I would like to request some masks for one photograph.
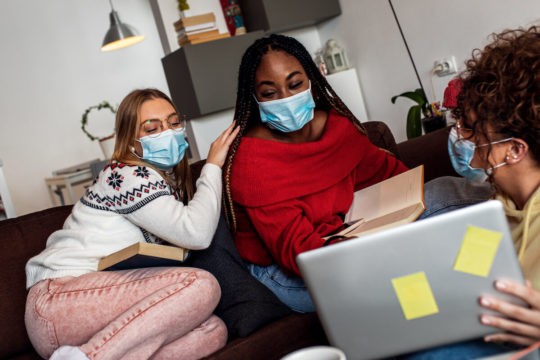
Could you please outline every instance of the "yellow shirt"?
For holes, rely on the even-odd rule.
[[[519,255],[519,260],[525,276],[532,284],[535,289],[540,290],[540,186],[529,199],[522,210],[516,209],[515,203],[508,197],[502,194],[496,196],[496,198],[503,203],[504,208],[511,230],[512,236],[516,250]],[[529,216],[528,225],[525,224],[527,215]],[[527,234],[523,234],[526,230]]]

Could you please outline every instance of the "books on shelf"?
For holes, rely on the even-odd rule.
[[[230,33],[217,33],[217,34],[201,36],[189,39],[184,38],[182,39],[178,39],[178,43],[182,46],[188,44],[196,44],[211,41],[230,37]]]
[[[197,30],[197,28],[213,25],[214,27],[216,24],[216,18],[213,12],[209,12],[211,13],[206,13],[198,15],[187,17],[183,17],[174,23],[175,30],[180,31],[181,29],[185,29],[189,31],[193,30]]]
[[[421,215],[425,208],[424,199],[424,177],[423,164],[417,167],[373,185],[355,192],[352,204],[343,221],[349,226],[340,232],[327,237],[340,236],[353,237],[415,221]]]
[[[186,33],[178,34],[178,40],[179,44],[183,43],[187,43],[190,41],[202,38],[208,37],[215,36],[219,34],[219,30],[217,29],[211,29],[213,30],[203,31],[205,32]]]
[[[214,23],[206,23],[204,24],[196,25],[191,27],[185,28],[180,28],[177,32],[177,36],[181,36],[185,34],[192,34],[204,32],[211,30],[218,29],[216,24]]]
[[[183,17],[174,23],[175,29],[177,33],[177,40],[179,45],[182,46],[188,44],[195,44],[225,38],[231,35],[228,33],[219,33],[216,21],[215,13],[207,13],[188,17]]]
[[[188,254],[188,250],[183,248],[169,245],[156,244],[152,243],[138,242],[102,258],[98,264],[98,271],[107,270],[117,270],[139,268],[162,266],[181,266]]]

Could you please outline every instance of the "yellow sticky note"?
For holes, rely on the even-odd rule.
[[[454,264],[454,270],[467,273],[478,276],[487,277],[490,271],[502,237],[502,233],[474,226],[468,226],[460,249]]]
[[[392,279],[392,283],[406,320],[410,320],[435,314],[439,312],[439,310],[425,273],[423,272],[419,272],[397,278]]]

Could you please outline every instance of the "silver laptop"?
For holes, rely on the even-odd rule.
[[[521,302],[498,292],[492,287],[495,279],[506,279],[524,283],[522,272],[516,256],[508,225],[500,202],[493,200],[420,221],[371,234],[300,254],[296,259],[317,309],[321,321],[330,343],[344,351],[348,360],[382,358],[483,336],[497,331],[479,323],[479,314],[489,312],[478,305],[479,295],[488,294],[516,303]]]

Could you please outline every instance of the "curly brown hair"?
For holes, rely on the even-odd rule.
[[[532,26],[527,29],[522,28],[506,30],[500,33],[491,35],[492,42],[485,46],[483,50],[475,49],[472,53],[472,58],[466,61],[466,69],[460,76],[463,82],[461,90],[458,96],[457,106],[453,111],[453,115],[467,125],[472,127],[473,133],[477,133],[488,139],[488,127],[497,134],[504,137],[512,137],[522,139],[528,144],[530,153],[536,161],[540,163],[540,26]]]

